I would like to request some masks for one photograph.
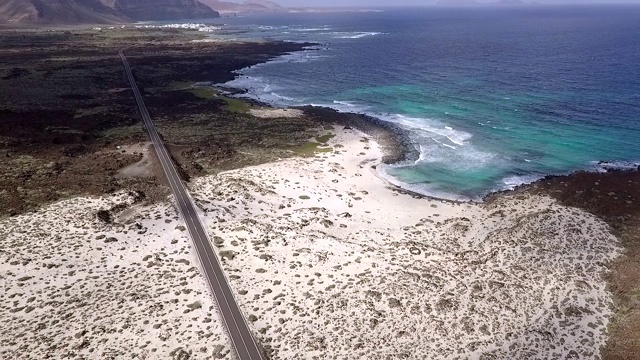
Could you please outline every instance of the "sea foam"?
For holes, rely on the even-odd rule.
[[[337,39],[358,39],[366,37],[371,36],[383,35],[385,33],[379,32],[364,32],[346,33],[342,33],[336,32],[338,33],[334,33],[334,38]]]
[[[537,174],[531,174],[527,175],[515,175],[506,177],[502,179],[503,188],[496,190],[511,190],[518,186],[532,183],[544,177],[543,175]]]

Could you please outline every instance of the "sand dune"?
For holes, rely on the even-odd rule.
[[[604,341],[611,300],[601,276],[618,252],[616,239],[608,233],[606,225],[587,213],[561,206],[548,198],[528,196],[510,197],[485,205],[455,204],[414,198],[389,190],[370,166],[378,163],[382,155],[376,144],[354,131],[333,130],[337,136],[331,141],[334,151],[312,159],[292,159],[231,172],[212,178],[201,178],[194,187],[215,240],[225,258],[225,266],[242,303],[265,343],[273,347],[275,359],[311,358],[413,358],[564,358],[570,355],[594,359]]]
[[[295,158],[198,179],[190,187],[246,316],[259,339],[274,359],[318,358],[416,359],[467,358],[497,359],[558,358],[596,358],[605,341],[611,301],[602,276],[621,249],[602,221],[580,210],[564,207],[547,197],[507,194],[488,204],[460,204],[416,198],[393,190],[375,172],[382,155],[377,143],[356,131],[335,127],[327,151],[310,158]],[[192,359],[229,358],[229,346],[184,231],[172,206],[163,203],[147,207],[135,204],[135,194],[122,194],[101,198],[74,198],[44,208],[39,212],[0,220],[0,286],[1,358],[21,357],[28,350],[35,359],[48,356],[160,358],[190,354]]]
[[[190,250],[190,243],[173,207],[166,204],[149,207],[132,206],[133,198],[125,193],[100,199],[80,198],[59,202],[36,212],[0,222],[0,306],[1,337],[0,358],[102,358],[164,359],[192,352],[196,358],[213,358],[217,354],[227,354],[230,350],[212,299]],[[97,210],[122,209],[111,225],[96,218]]]

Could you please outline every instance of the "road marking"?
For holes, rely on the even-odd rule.
[[[216,256],[213,248],[195,207],[194,203],[181,180],[179,175],[153,123],[126,58],[121,50],[119,54],[124,66],[146,129],[151,139],[177,204],[178,210],[184,221],[201,264],[203,272],[210,287],[220,314],[222,318],[236,353],[241,360],[247,359],[264,360],[263,354],[260,350],[234,297],[231,288],[220,263],[216,257],[214,262],[210,257],[209,252]],[[234,332],[236,332],[244,348],[242,353],[238,347],[235,340]],[[245,341],[246,336],[250,337],[254,346],[251,350]],[[220,297],[223,299],[226,306],[227,316],[221,306]],[[226,317],[230,316],[235,328],[231,328]],[[209,273],[213,274],[217,287],[213,284]],[[242,326],[240,326],[236,318],[236,311],[239,315]],[[207,262],[203,261],[200,246],[206,257]],[[222,274],[223,278],[221,282],[218,275],[218,271]],[[220,296],[216,294],[216,289],[220,292]],[[210,246],[207,249],[205,243]]]

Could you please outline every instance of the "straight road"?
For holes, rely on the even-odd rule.
[[[146,129],[152,142],[178,206],[180,212],[191,237],[202,266],[202,269],[211,289],[223,320],[239,360],[266,360],[263,352],[256,342],[236,302],[229,284],[193,204],[191,199],[151,119],[127,60],[122,49],[119,54],[124,66],[140,112],[143,118]]]

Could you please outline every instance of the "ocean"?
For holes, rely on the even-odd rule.
[[[606,168],[638,167],[640,161],[640,6],[602,6],[560,7],[528,6],[519,8],[485,8],[467,9],[425,8],[385,9],[367,12],[259,15],[223,19],[222,37],[281,40],[318,43],[314,47],[239,71],[238,78],[226,85],[247,90],[247,96],[278,106],[316,105],[331,107],[341,111],[367,114],[396,124],[407,130],[420,157],[403,163],[385,166],[382,170],[392,181],[414,191],[442,198],[463,200],[478,199],[491,192],[530,182],[549,174],[565,174],[578,170],[602,171]]]

